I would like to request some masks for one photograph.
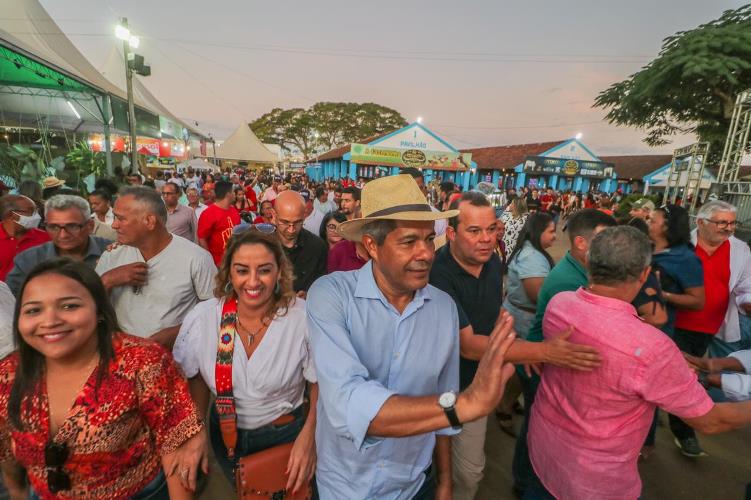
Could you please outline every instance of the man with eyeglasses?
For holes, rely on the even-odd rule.
[[[305,298],[308,290],[315,280],[326,274],[327,252],[327,245],[322,239],[311,232],[303,228],[305,217],[305,202],[299,193],[289,190],[279,194],[275,201],[276,223],[280,240],[287,256],[293,265],[295,277],[293,288],[300,298]]]
[[[183,237],[190,241],[195,242],[197,229],[197,218],[194,210],[187,206],[179,203],[179,199],[181,194],[181,189],[176,183],[168,182],[162,187],[161,194],[168,212],[167,229],[170,233]]]
[[[14,295],[18,293],[27,275],[37,264],[58,257],[67,257],[84,262],[91,267],[95,267],[102,254],[113,241],[92,235],[94,224],[88,202],[81,197],[74,195],[55,195],[45,203],[46,229],[52,240],[19,253],[14,259],[13,268],[6,278],[6,282]]]
[[[733,236],[737,225],[736,207],[723,201],[709,201],[697,211],[697,228],[691,233],[696,254],[702,262],[704,275],[705,303],[701,310],[678,310],[676,317],[674,334],[676,343],[681,350],[694,356],[702,357],[710,345],[712,356],[724,356],[744,347],[742,340],[740,315],[751,314],[751,252],[747,244]],[[705,455],[692,428],[677,418],[671,418],[671,426],[676,444],[684,455],[693,458]]]

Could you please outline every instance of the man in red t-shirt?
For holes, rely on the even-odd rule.
[[[41,244],[50,240],[48,233],[37,228],[41,219],[36,209],[35,203],[27,197],[19,195],[7,195],[0,198],[0,214],[2,218],[0,224],[0,281],[4,281],[14,264],[14,259],[17,254],[27,249]]]
[[[254,188],[257,182],[257,177],[251,180],[246,180],[244,190],[245,188],[245,195],[249,206],[249,210],[255,213],[259,212],[258,211],[258,202],[257,195]]]
[[[736,227],[736,208],[719,200],[705,204],[697,213],[697,224],[695,253],[702,262],[704,278],[704,304],[701,310],[678,309],[676,316],[674,338],[676,343],[681,350],[697,357],[702,357],[715,336],[721,328],[725,328],[725,338],[729,336],[731,327],[739,330],[738,307],[749,310],[751,306],[748,302],[751,289],[749,266],[749,251],[745,243],[732,237]],[[670,420],[671,429],[683,454],[692,457],[704,455],[693,431],[683,421],[671,415]]]
[[[550,212],[551,207],[555,199],[554,192],[552,188],[547,188],[546,192],[540,196],[540,206],[541,210],[546,212]]]
[[[240,214],[233,205],[235,198],[232,182],[218,181],[214,189],[216,199],[215,203],[206,208],[199,219],[197,233],[199,245],[210,252],[216,265],[219,266],[228,242],[232,235],[233,227],[241,223]]]

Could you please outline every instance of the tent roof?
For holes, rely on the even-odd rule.
[[[0,20],[0,42],[14,50],[19,49],[31,58],[89,84],[98,90],[126,99],[125,93],[110,82],[87,60],[60,29],[37,0],[10,0],[3,2],[3,16]]]
[[[266,148],[253,132],[247,124],[241,124],[232,134],[229,138],[222,143],[217,149],[216,157],[221,159],[267,163],[276,163],[278,160],[277,156]]]
[[[181,170],[189,168],[193,168],[195,170],[205,170],[218,171],[221,169],[213,164],[206,161],[206,160],[199,158],[193,158],[193,159],[186,161],[181,162],[176,165],[177,170]]]
[[[112,53],[101,72],[91,64],[62,31],[38,0],[4,0],[3,5],[3,15],[0,19],[0,44],[9,48],[92,87],[100,91],[127,101],[123,57],[117,50],[117,43],[114,36],[107,43],[112,44]],[[138,78],[134,77],[133,81],[135,105],[143,109],[173,121],[201,136],[205,135],[184,123],[172,114],[145,86]]]

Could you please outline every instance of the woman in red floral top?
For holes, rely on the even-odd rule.
[[[66,258],[44,263],[33,270],[20,292],[14,322],[15,341],[19,349],[0,362],[0,458],[4,480],[14,498],[28,498],[21,468],[27,471],[32,498],[191,498],[191,493],[183,487],[187,478],[172,474],[173,464],[185,464],[185,452],[205,446],[205,433],[185,381],[168,352],[154,342],[118,332],[116,317],[100,279],[91,268]]]

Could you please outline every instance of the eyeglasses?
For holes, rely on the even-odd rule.
[[[47,479],[48,487],[51,493],[55,494],[61,491],[71,489],[71,483],[70,476],[63,470],[63,466],[67,459],[69,454],[69,450],[66,443],[61,443],[49,442],[45,447],[44,453],[45,459],[45,465],[47,472]]]
[[[303,220],[296,221],[292,221],[292,222],[288,221],[278,220],[277,223],[278,226],[281,226],[295,228],[299,228],[303,226],[304,222]]]
[[[671,212],[668,206],[667,205],[663,205],[659,207],[659,211],[660,210],[664,211],[667,216],[669,217],[671,216]]]
[[[719,229],[723,229],[740,227],[741,223],[738,221],[717,221],[709,219],[705,219],[705,221],[711,223],[715,224],[718,228]]]
[[[59,233],[63,229],[68,233],[72,235],[78,234],[88,223],[75,224],[77,223],[69,223],[67,224],[46,224],[46,230],[51,233],[55,234]]]
[[[327,230],[334,231],[336,230],[338,226],[335,224],[327,224],[326,227]]]

